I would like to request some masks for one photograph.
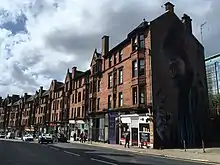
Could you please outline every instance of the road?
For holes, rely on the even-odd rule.
[[[78,144],[62,143],[54,144],[52,145],[48,144],[27,143],[15,141],[10,141],[0,140],[0,164],[5,165],[66,165],[112,165],[202,165],[202,164],[191,162],[177,160],[160,157],[149,156],[143,155],[138,155],[130,152],[120,151],[108,148],[96,147],[95,146],[91,148],[91,146]]]

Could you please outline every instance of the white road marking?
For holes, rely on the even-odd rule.
[[[103,163],[111,165],[119,165],[117,164],[113,163],[101,160],[93,158],[91,158],[91,160]]]
[[[59,149],[54,147],[50,147],[50,148],[58,151]]]
[[[73,153],[68,151],[64,151],[65,153],[76,156],[81,156],[79,154]]]

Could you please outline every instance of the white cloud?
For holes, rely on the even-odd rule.
[[[9,29],[0,28],[0,42],[1,46],[0,52],[0,95],[4,96],[8,93],[14,93],[32,92],[42,84],[47,89],[52,78],[62,80],[67,68],[75,65],[82,69],[87,69],[94,48],[100,48],[102,34],[107,34],[111,36],[111,41],[113,45],[123,39],[128,32],[142,21],[144,17],[151,20],[162,13],[164,9],[160,6],[166,1],[162,0],[149,1],[143,0],[128,0],[124,1],[110,0],[95,0],[91,1],[85,0],[10,0],[1,0],[0,7],[4,14],[0,16],[0,24],[10,21],[15,23],[18,16],[24,15],[26,18],[25,26],[27,33],[19,32],[13,36]],[[175,9],[178,14],[185,12],[192,16],[193,20],[194,30],[197,36],[199,36],[199,25],[207,19],[211,17],[212,21],[209,25],[211,28],[213,21],[212,14],[213,10],[219,10],[216,3],[214,7],[215,0],[196,0],[192,2],[191,0],[180,0],[175,2]],[[216,21],[218,20],[216,15]]]

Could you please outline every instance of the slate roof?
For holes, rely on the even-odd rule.
[[[43,92],[42,97],[50,95],[49,94],[49,90],[47,90]]]
[[[26,101],[26,102],[30,102],[34,100],[35,96],[34,98],[35,95],[33,95],[29,97]]]

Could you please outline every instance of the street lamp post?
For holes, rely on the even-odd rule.
[[[203,29],[204,25],[208,24],[207,23],[206,20],[204,23],[200,25],[200,30],[201,38],[201,42],[203,45]]]

